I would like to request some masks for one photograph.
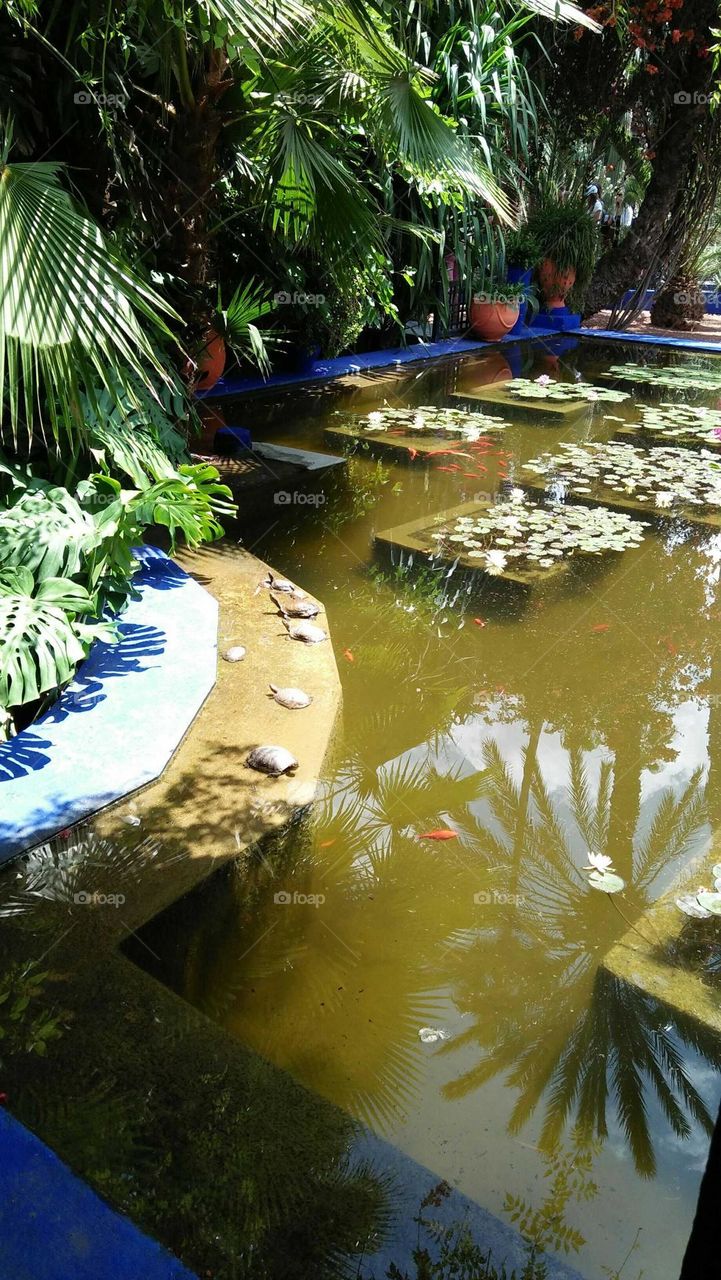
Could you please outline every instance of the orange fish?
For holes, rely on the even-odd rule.
[[[344,658],[351,663],[354,663],[355,660],[354,655],[351,650],[347,649],[343,653]]]
[[[479,617],[473,619],[474,624],[482,628],[487,625],[485,620]]]
[[[434,829],[436,830],[421,834],[416,838],[420,839],[447,840],[457,838],[457,834],[455,831],[448,829]]]
[[[412,447],[407,449],[408,455],[411,460],[415,459],[418,455],[418,451]]]
[[[336,843],[336,839],[334,838],[320,843],[318,847],[322,849],[330,847]]]
[[[678,649],[670,639],[669,637],[661,637],[660,640],[665,646],[670,655],[674,656],[678,653]]]
[[[592,633],[602,633],[607,631],[611,628],[609,623],[599,623],[592,626],[591,629]]]

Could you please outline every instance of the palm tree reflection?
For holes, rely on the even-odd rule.
[[[484,933],[461,937],[450,956],[449,974],[459,1006],[473,1017],[473,1025],[443,1048],[449,1056],[475,1042],[480,1051],[479,1062],[446,1087],[449,1098],[461,1098],[503,1072],[518,1094],[509,1125],[517,1133],[541,1105],[544,1109],[540,1146],[551,1150],[569,1124],[590,1135],[608,1136],[607,1108],[613,1106],[639,1172],[651,1177],[656,1169],[648,1112],[649,1094],[654,1093],[676,1137],[688,1138],[693,1120],[711,1132],[712,1120],[684,1065],[684,1049],[693,1049],[714,1064],[721,1058],[721,1048],[714,1033],[611,974],[601,963],[610,948],[628,928],[649,906],[659,879],[687,849],[706,821],[703,770],[697,769],[679,793],[668,787],[654,805],[642,800],[625,848],[617,846],[618,827],[613,825],[614,764],[602,759],[594,782],[581,751],[569,752],[569,782],[562,795],[551,795],[542,776],[535,748],[539,737],[532,732],[521,781],[516,783],[494,742],[484,746],[490,804],[485,826],[499,858],[506,862],[517,899],[516,912],[507,912],[506,930],[512,937],[514,962],[488,966],[488,940]],[[590,892],[579,868],[586,848],[609,853],[628,878],[621,916],[613,899]]]

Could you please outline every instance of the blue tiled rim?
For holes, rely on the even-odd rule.
[[[141,1233],[128,1218],[114,1211],[70,1171],[47,1146],[11,1116],[0,1110],[0,1275],[15,1280],[197,1280],[192,1273],[157,1243]]]
[[[651,336],[620,331],[575,327],[567,332],[560,328],[542,326],[538,322],[531,326],[525,326],[494,342],[463,338],[452,339],[312,361],[303,370],[293,373],[275,374],[266,379],[259,376],[244,377],[230,376],[221,379],[210,391],[198,393],[198,399],[212,400],[244,395],[260,391],[272,391],[336,378],[366,371],[414,362],[479,352],[528,341],[549,345],[562,334],[568,337],[598,338],[620,342],[673,347],[677,349],[721,354],[721,344],[700,339]]]
[[[170,558],[154,547],[141,547],[134,550],[141,567],[135,579],[140,597],[130,602],[120,619],[121,640],[116,644],[96,643],[70,684],[49,712],[10,742],[0,744],[0,864],[154,780],[161,774],[214,684],[217,665],[217,602]]]

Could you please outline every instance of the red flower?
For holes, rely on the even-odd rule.
[[[650,75],[655,75],[659,73],[659,69],[656,65],[648,64],[645,68],[646,73]]]
[[[678,28],[674,28],[671,33],[672,43],[676,44],[680,41],[682,37],[682,33]]]

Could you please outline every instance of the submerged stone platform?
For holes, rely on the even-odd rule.
[[[682,520],[692,525],[715,532],[721,530],[721,514],[700,514],[694,507],[671,510],[659,510],[651,502],[645,503],[630,497],[621,498],[612,490],[600,486],[594,494],[578,493],[570,484],[566,489],[564,501],[587,506],[601,506],[624,513],[635,518],[659,521]],[[531,496],[541,498],[549,496],[549,489],[546,485],[520,478],[518,482],[519,487]]]
[[[452,393],[457,399],[478,402],[491,411],[501,409],[507,414],[524,419],[532,418],[544,425],[560,425],[578,416],[589,409],[589,404],[581,397],[567,403],[546,401],[542,399],[526,400],[510,395],[505,389],[503,383],[497,383],[480,389]]]
[[[489,574],[482,562],[465,552],[444,548],[434,537],[440,530],[465,516],[473,516],[489,509],[494,504],[487,502],[470,501],[453,508],[375,534],[375,542],[378,547],[389,552],[398,549],[441,564],[456,564],[461,568],[492,582],[505,582],[524,589],[561,577],[569,571],[570,561],[566,560],[555,564],[551,567],[525,571],[515,571],[507,569],[500,573]]]
[[[667,433],[651,430],[641,424],[636,424],[618,428],[611,439],[624,443],[629,443],[639,447],[664,447],[702,449],[721,454],[721,440],[717,439],[705,440],[690,436],[685,438],[679,437],[672,437]]]
[[[374,432],[362,428],[346,427],[327,427],[324,433],[337,444],[344,443],[348,444],[367,445],[370,452],[375,455],[391,457],[396,461],[423,462],[435,455],[441,456],[468,449],[468,443],[460,437],[455,437],[436,435],[421,435],[415,432],[404,434],[391,435],[388,431]],[[482,429],[484,437],[488,431],[492,437],[496,429],[485,427]]]

